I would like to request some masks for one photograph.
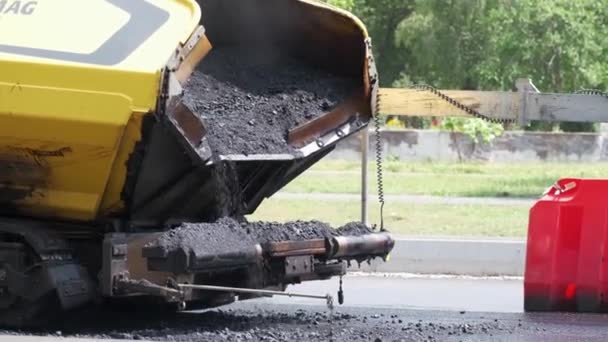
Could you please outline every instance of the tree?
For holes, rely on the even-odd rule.
[[[608,36],[603,32],[608,23],[608,0],[381,0],[325,0],[328,2],[351,11],[365,21],[374,42],[382,86],[405,86],[411,81],[428,83],[442,88],[465,89],[511,90],[517,78],[530,77],[542,91],[568,92],[584,88],[596,88],[605,89],[608,85],[608,63],[604,63],[608,54]],[[591,125],[562,124],[562,130],[590,129]],[[551,124],[533,124],[544,129],[553,129]]]
[[[490,33],[487,38],[485,58],[480,58],[480,64],[478,68],[480,85],[484,88],[494,88],[507,89],[511,87],[515,78],[522,77],[530,77],[541,90],[561,92],[576,90],[582,87],[594,87],[605,83],[608,69],[605,64],[607,39],[604,31],[608,1],[586,0],[518,0],[516,1],[500,1],[499,6],[490,12],[485,21]]]
[[[396,34],[397,44],[415,51],[410,63],[406,65],[409,76],[418,79],[423,78],[445,87],[501,89],[511,89],[516,78],[531,77],[541,89],[548,91],[563,91],[605,84],[608,68],[604,62],[606,56],[608,39],[604,32],[608,4],[608,0],[472,0],[468,1],[450,0],[418,0],[414,14],[400,23]]]
[[[398,25],[412,13],[415,0],[328,0],[326,2],[351,11],[360,18],[366,24],[374,45],[374,49],[382,85],[389,86],[399,77],[404,65],[409,57],[409,51],[406,47],[397,45],[395,34]]]
[[[501,3],[499,7],[491,12],[487,20],[489,30],[495,34],[489,35],[488,53],[492,58],[483,59],[479,67],[481,87],[507,89],[515,78],[524,76],[532,78],[537,86],[544,91],[567,92],[586,87],[590,88],[601,87],[606,82],[606,67],[604,62],[606,55],[606,39],[603,31],[606,23],[605,8],[608,1],[582,0],[573,1],[565,0],[520,0]],[[594,131],[597,126],[591,123],[560,123],[560,129],[564,131]],[[536,123],[531,126],[551,129],[551,125]]]
[[[326,0],[326,2],[334,6],[350,11],[352,11],[353,8],[356,0]]]
[[[607,20],[608,0],[472,0],[468,1],[450,0],[418,0],[414,14],[401,22],[396,32],[397,45],[414,51],[411,61],[404,65],[407,75],[413,80],[431,83],[439,87],[466,89],[510,90],[517,78],[526,77],[532,78],[542,91],[566,92],[586,87],[602,87],[608,83],[608,67],[604,62],[607,55],[607,40],[604,30]]]
[[[495,1],[475,0],[464,1],[454,0],[417,0],[414,14],[402,21],[398,26],[396,34],[396,45],[410,49],[413,52],[411,58],[405,66],[405,72],[413,81],[431,83],[439,87],[463,89],[477,89],[480,78],[476,69],[486,48],[488,31],[485,26],[483,19],[494,6]]]

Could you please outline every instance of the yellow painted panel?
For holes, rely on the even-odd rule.
[[[10,60],[43,63],[51,65],[88,66],[100,69],[147,72],[153,72],[165,66],[167,62],[179,44],[185,42],[198,25],[200,20],[200,9],[194,0],[36,0],[37,5],[14,13],[0,14],[0,32],[15,32],[10,35],[0,35],[0,60]],[[11,3],[15,0],[7,0]]]
[[[105,93],[114,96],[121,94],[131,102],[130,106],[135,110],[146,112],[155,107],[159,91],[160,77],[160,69],[150,73],[102,69],[85,66],[62,66],[50,64],[8,61],[4,61],[0,59],[0,86],[5,90],[0,90],[0,110],[6,110],[12,103],[12,107],[23,105],[23,96],[19,99],[15,97],[22,88],[31,87],[56,89],[56,93],[64,93],[63,97],[68,97],[75,92],[84,94],[89,91],[96,94]],[[51,101],[54,108],[58,108],[57,101]],[[65,106],[74,106],[70,100]],[[30,107],[37,104],[29,104]]]
[[[391,115],[412,116],[471,116],[469,113],[459,108],[456,104],[446,100],[437,94],[428,90],[415,89],[381,88],[379,92],[379,109],[380,113]],[[476,91],[450,90],[437,90],[442,94],[454,100],[458,104],[463,105],[487,116],[499,119],[515,119],[515,115],[509,113],[518,113],[521,99],[515,93],[509,92]]]
[[[0,35],[0,171],[0,194],[13,194],[11,204],[20,212],[39,217],[49,217],[73,220],[94,220],[102,213],[119,211],[123,205],[120,197],[126,178],[126,164],[141,134],[142,116],[156,109],[161,72],[177,48],[188,39],[200,22],[200,9],[194,0],[37,0],[35,6],[12,11],[13,0],[8,0],[10,12],[0,8],[0,32],[16,32],[20,34]]]
[[[460,109],[432,92],[415,89],[387,88],[381,88],[379,94],[379,112],[383,114],[393,115],[414,116],[469,116],[466,112]],[[466,101],[467,105],[480,105],[470,98],[468,92],[457,92],[449,91],[449,96],[463,103]]]
[[[25,191],[25,196],[14,201],[20,211],[26,209],[40,216],[47,216],[46,212],[54,208],[53,217],[60,217],[66,219],[86,218],[91,220],[95,216],[107,182],[116,151],[113,147],[106,147],[91,145],[67,144],[61,141],[46,141],[30,140],[26,137],[0,137],[0,169],[4,171],[0,176],[0,184],[8,184],[9,188]],[[120,139],[119,135],[114,139]]]
[[[3,15],[0,21],[0,32],[16,32],[20,34],[7,34],[2,37],[2,44],[31,47],[50,50],[80,53],[90,53],[99,48],[101,42],[106,41],[108,37],[116,33],[129,19],[129,15],[119,8],[104,0],[89,1],[77,0],[38,0],[33,4],[28,5],[29,1],[21,1],[19,14],[12,13]],[[57,12],[63,8],[69,8],[70,13],[79,13],[79,15],[68,15],[58,16]],[[45,29],[41,30],[32,28],[45,26]],[[13,0],[7,1],[12,4]]]
[[[201,15],[199,6],[192,0],[169,1],[165,0],[150,0],[150,2],[169,11],[171,13],[166,24],[154,35],[153,39],[149,39],[135,51],[122,63],[116,66],[118,68],[138,71],[155,70],[164,67],[175,50],[179,43],[185,43],[190,37],[193,32],[199,25]]]
[[[130,101],[126,97],[109,94],[89,93],[73,91],[0,83],[0,137],[15,136],[46,141],[52,141],[59,139],[66,144],[93,142],[99,146],[115,146],[117,142],[116,138],[131,114]]]
[[[0,83],[0,171],[0,193],[12,195],[11,202],[19,212],[24,212],[39,217],[91,220],[95,218],[110,176],[114,161],[123,136],[124,129],[132,113],[130,98],[118,94],[87,92],[73,90]]]
[[[96,209],[96,205],[99,201],[99,195],[94,193],[70,192],[50,190],[41,195],[35,195],[35,197],[28,200],[23,203],[19,210],[20,212],[37,217],[41,217],[74,220],[89,221],[94,219],[94,213]]]

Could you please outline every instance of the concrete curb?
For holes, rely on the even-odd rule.
[[[492,240],[432,239],[424,239],[402,238],[396,240],[396,244],[388,262],[384,262],[378,259],[373,261],[371,265],[363,264],[360,270],[356,264],[348,270],[355,271],[393,273],[394,272],[428,274],[448,274],[478,276],[522,276],[524,271],[526,245],[524,241]]]

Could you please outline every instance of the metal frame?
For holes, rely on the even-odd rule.
[[[601,94],[576,93],[572,94],[556,93],[540,93],[529,79],[521,79],[516,82],[517,92],[441,90],[439,91],[463,105],[473,109],[490,118],[506,120],[515,120],[523,126],[531,121],[565,122],[608,122],[608,97]],[[471,116],[464,111],[431,92],[418,89],[398,89],[382,88],[379,95],[380,103],[380,112],[391,115],[414,116],[434,116],[438,117],[453,116]]]
[[[369,155],[369,129],[365,129],[361,131],[361,222],[367,225],[369,220],[368,209],[368,179],[369,171],[368,167]]]

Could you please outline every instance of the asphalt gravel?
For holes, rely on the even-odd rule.
[[[185,88],[184,103],[195,113],[201,117],[208,131],[207,136],[211,150],[220,155],[285,154],[294,154],[295,150],[287,143],[288,131],[331,110],[351,96],[360,84],[356,79],[340,76],[313,66],[303,61],[284,54],[270,46],[218,46],[202,61],[192,75]]]
[[[141,313],[137,315],[122,313],[98,313],[94,315],[81,314],[69,327],[63,327],[38,334],[100,339],[154,340],[165,341],[335,341],[351,341],[355,340],[372,341],[437,341],[452,336],[473,336],[510,333],[514,332],[516,327],[511,324],[505,324],[493,319],[482,319],[476,318],[474,322],[435,322],[425,319],[417,319],[411,316],[383,310],[374,310],[363,313],[357,310],[349,309],[332,312],[316,307],[310,307],[294,309],[286,306],[259,305],[253,306],[238,304],[233,308],[196,313],[184,313],[172,315],[152,316]]]
[[[0,331],[0,336],[32,334],[43,336],[78,337],[97,340],[103,339],[150,340],[163,341],[266,341],[270,342],[289,341],[372,341],[376,342],[395,341],[582,341],[604,341],[608,331],[608,316],[603,315],[565,314],[554,313],[548,314],[514,314],[481,313],[461,311],[433,311],[342,307],[332,313],[320,306],[297,306],[248,303],[244,302],[235,304],[225,309],[194,313],[182,313],[173,315],[151,316],[144,312],[132,313],[123,312],[87,314],[80,313],[77,317],[65,322],[66,326],[47,331],[27,332]]]
[[[166,251],[162,253],[166,255],[181,249],[187,254],[193,251],[202,252],[209,255],[236,252],[249,249],[258,243],[263,244],[267,242],[284,241],[295,241],[317,239],[341,235],[356,236],[372,233],[373,231],[362,223],[352,222],[342,227],[335,229],[326,223],[315,221],[297,221],[282,223],[257,221],[253,222],[240,221],[234,218],[224,217],[213,223],[186,223],[164,233],[156,240],[149,243],[146,247],[155,247]]]

